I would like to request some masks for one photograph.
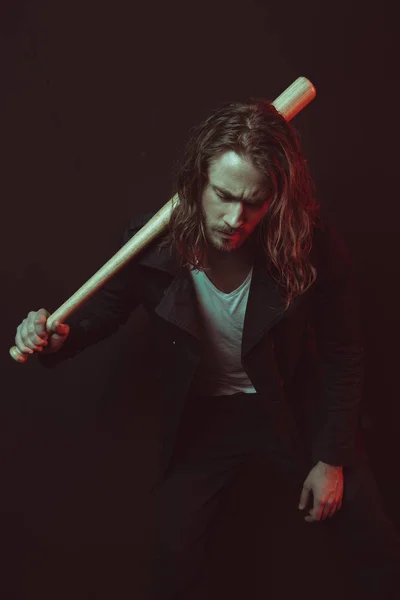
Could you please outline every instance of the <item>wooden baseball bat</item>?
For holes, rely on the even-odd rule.
[[[172,212],[179,201],[177,193],[108,261],[80,288],[49,317],[46,323],[46,328],[49,333],[55,321],[63,322],[127,263],[153,241],[159,235],[165,230],[168,225]],[[272,103],[277,110],[284,116],[286,120],[290,120],[315,98],[316,90],[310,81],[303,77],[299,77],[279,96]],[[21,353],[17,346],[12,346],[9,351],[13,359],[20,363],[24,363],[28,359],[29,353]]]

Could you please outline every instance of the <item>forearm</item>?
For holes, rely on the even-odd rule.
[[[364,353],[361,340],[358,338],[353,340],[351,344],[338,346],[335,352],[331,351],[330,361],[326,360],[322,370],[320,429],[316,444],[322,453],[321,458],[325,463],[342,464],[350,460],[354,450],[359,422],[363,393],[364,371]]]
[[[62,347],[54,354],[43,353],[38,355],[38,360],[41,365],[47,368],[51,368],[56,366],[67,359],[74,357],[88,347],[95,344],[112,335],[127,321],[131,313],[139,304],[138,299],[129,294],[128,286],[122,285],[122,280],[119,278],[100,289],[65,321],[70,327],[70,332]]]
[[[314,298],[313,313],[313,326],[315,330],[319,360],[320,382],[318,413],[313,438],[313,459],[334,465],[342,465],[351,462],[355,447],[362,400],[364,373],[364,351],[360,312],[360,297],[353,265],[345,244],[338,233],[333,227],[329,226],[319,238],[320,261],[318,266],[319,272]]]
[[[53,367],[67,359],[76,355],[89,346],[93,345],[115,333],[128,319],[133,310],[141,304],[141,280],[140,271],[135,260],[131,260],[121,269],[81,306],[65,321],[70,327],[70,333],[62,347],[54,354],[39,354],[38,358],[41,365],[45,367]],[[146,215],[136,223],[132,222],[122,236],[120,242],[120,248],[133,236],[148,219],[150,215]]]

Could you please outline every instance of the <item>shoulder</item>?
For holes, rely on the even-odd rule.
[[[156,210],[151,212],[143,213],[131,219],[127,225],[122,235],[122,242],[123,244],[127,242],[134,235],[156,214]]]
[[[179,267],[179,258],[169,244],[164,243],[167,236],[167,231],[158,233],[154,237],[151,233],[149,236],[150,240],[146,240],[138,254],[139,254],[136,262],[139,266],[150,267],[169,272],[174,275]],[[149,222],[152,217],[156,215],[158,211],[152,211],[137,216],[131,219],[122,236],[121,242],[121,246],[126,244]]]
[[[342,233],[334,217],[330,214],[326,213],[319,216],[314,225],[312,247],[310,254],[311,262],[316,266],[319,280],[337,280],[346,279],[353,271],[353,263],[350,251]]]

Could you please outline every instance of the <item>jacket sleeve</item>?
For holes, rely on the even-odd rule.
[[[38,354],[37,358],[40,364],[47,368],[52,368],[65,360],[73,357],[81,352],[87,347],[97,343],[115,333],[121,325],[125,324],[133,310],[141,304],[140,293],[141,286],[140,281],[140,269],[134,259],[121,269],[65,321],[70,327],[70,333],[64,344],[58,352],[51,354]],[[133,220],[122,236],[120,242],[120,248],[138,231],[148,219],[148,215],[141,220]]]
[[[352,263],[347,247],[332,223],[326,220],[316,232],[315,243],[318,255],[318,272],[314,298],[313,317],[320,368],[320,409],[313,437],[313,458],[315,462],[322,461],[335,466],[343,466],[352,462],[356,446],[364,379],[364,355],[359,304],[359,293]]]

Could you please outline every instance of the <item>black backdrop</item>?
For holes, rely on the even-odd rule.
[[[191,127],[222,101],[257,96],[272,100],[299,75],[307,76],[317,88],[317,99],[294,119],[322,202],[331,211],[354,256],[362,295],[362,311],[367,352],[367,371],[364,402],[366,443],[388,512],[398,526],[398,439],[397,340],[400,333],[398,267],[398,154],[399,50],[393,4],[386,0],[369,7],[365,3],[312,1],[285,3],[154,3],[3,0],[0,6],[1,117],[1,338],[2,342],[0,415],[1,421],[0,486],[2,570],[2,598],[75,598],[146,597],[146,575],[153,520],[146,493],[157,473],[156,444],[158,429],[157,391],[148,376],[146,316],[140,308],[115,336],[51,372],[41,369],[32,357],[24,367],[13,362],[8,354],[17,326],[30,310],[55,309],[111,256],[130,217],[162,206],[170,196],[172,171]],[[244,511],[257,498],[259,512],[267,496],[249,477],[249,499],[238,497]],[[299,541],[304,561],[298,575],[308,570],[310,555],[324,573],[311,539]],[[267,517],[259,539],[285,540],[285,534]],[[248,568],[263,577],[263,553],[269,554],[262,544],[254,550],[258,565]],[[290,530],[280,557],[287,557],[294,540]],[[233,551],[228,570],[244,558]],[[273,573],[286,563],[278,558]],[[276,590],[283,584],[276,575]]]

